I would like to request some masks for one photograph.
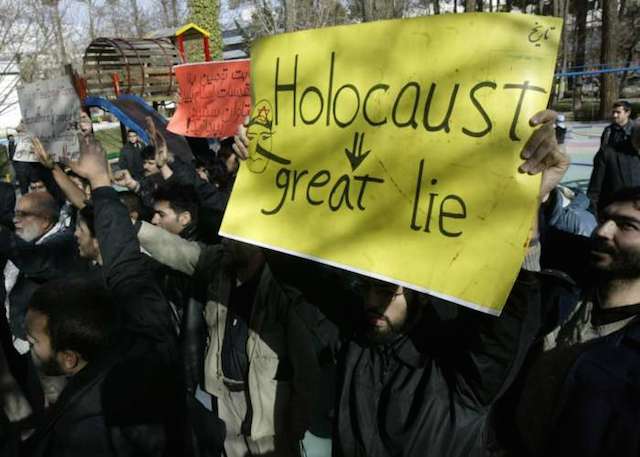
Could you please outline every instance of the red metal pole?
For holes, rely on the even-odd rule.
[[[210,49],[209,44],[209,39],[207,36],[203,36],[203,44],[205,60],[206,61],[208,62],[211,61]]]
[[[183,35],[177,36],[177,40],[179,53],[184,63],[188,62],[187,61],[185,54],[184,43],[184,39]]]
[[[113,72],[112,76],[112,80],[116,97],[119,97],[121,93],[120,86],[120,81],[119,74]]]

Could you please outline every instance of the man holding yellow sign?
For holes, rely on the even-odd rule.
[[[559,181],[569,164],[555,142],[552,112],[534,113],[546,104],[561,25],[556,19],[503,15],[464,15],[377,23],[285,35],[261,40],[253,48],[252,77],[256,102],[252,118],[236,140],[236,152],[247,161],[236,184],[221,230],[222,235],[297,256],[269,254],[269,266],[280,279],[297,287],[340,328],[337,421],[333,443],[335,456],[483,456],[491,406],[516,376],[535,331],[540,302],[540,282],[531,272],[518,271],[528,244],[532,249],[526,263],[536,264],[537,237],[530,232],[537,205]],[[468,312],[446,326],[432,315],[440,297],[491,314],[505,313],[498,319]],[[376,278],[359,280],[359,293],[341,286],[343,273],[296,257],[322,262]],[[485,38],[476,48],[467,49],[458,35],[464,32]],[[525,177],[543,172],[542,182]],[[395,54],[387,46],[402,42]]]

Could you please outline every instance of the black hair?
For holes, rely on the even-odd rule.
[[[217,155],[222,159],[226,159],[235,153],[233,149],[234,137],[228,137],[220,142],[220,148]]]
[[[55,280],[47,283],[38,288],[32,296],[29,306],[30,310],[39,312],[47,317],[47,332],[50,339],[52,350],[57,351],[71,350],[80,354],[84,360],[91,361],[108,346],[115,323],[115,315],[110,294],[100,281],[81,278]]]
[[[630,112],[632,111],[632,107],[631,103],[625,100],[619,100],[613,104],[613,108],[622,107],[625,111]]]
[[[162,201],[167,201],[171,209],[177,214],[187,211],[191,214],[192,225],[197,225],[198,211],[198,196],[193,186],[187,185],[170,184],[165,182],[156,189],[153,194],[153,199],[155,202]]]
[[[124,191],[119,193],[119,198],[122,204],[126,206],[129,214],[137,212],[140,218],[142,216],[143,206],[142,200],[139,195],[131,191]]]
[[[94,210],[92,205],[88,204],[79,210],[79,214],[80,218],[86,225],[92,237],[95,238],[95,215]]]
[[[622,188],[612,193],[602,197],[598,202],[598,213],[610,204],[617,202],[637,202],[636,206],[640,209],[640,186],[633,187],[628,187]]]
[[[143,160],[155,160],[156,155],[155,152],[155,147],[151,145],[146,145],[141,151],[141,156]]]
[[[44,180],[39,174],[40,173],[38,173],[31,175],[29,178],[29,183],[43,182],[43,185],[44,183],[46,188],[46,184]]]

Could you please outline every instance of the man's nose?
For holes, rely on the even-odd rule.
[[[613,236],[617,227],[614,221],[608,220],[602,223],[598,226],[594,232],[595,236],[600,238],[611,239]]]

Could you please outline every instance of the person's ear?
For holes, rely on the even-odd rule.
[[[187,211],[183,211],[178,217],[178,221],[183,227],[186,226],[192,222],[191,212]]]
[[[71,350],[64,350],[56,353],[57,358],[60,366],[65,374],[75,374],[83,367],[85,363],[82,357],[78,352]]]

